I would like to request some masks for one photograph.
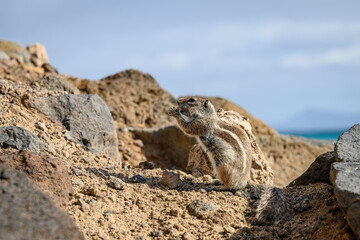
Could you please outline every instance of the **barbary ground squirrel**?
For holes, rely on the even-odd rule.
[[[177,120],[179,126],[185,133],[196,137],[198,143],[203,151],[207,156],[211,163],[217,178],[222,181],[226,188],[230,190],[243,190],[246,188],[261,198],[257,206],[256,215],[258,220],[268,223],[273,223],[278,222],[288,214],[288,204],[281,189],[265,185],[261,185],[255,184],[250,181],[250,172],[252,160],[251,142],[245,131],[239,126],[227,124],[219,119],[215,108],[211,102],[205,98],[195,97],[185,97],[177,99],[178,107],[171,107],[168,114]]]

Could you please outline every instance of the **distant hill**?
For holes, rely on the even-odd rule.
[[[310,132],[340,131],[349,129],[353,125],[360,122],[360,112],[356,113],[336,113],[322,110],[310,109],[298,114],[284,121],[270,125],[279,132],[282,133]]]

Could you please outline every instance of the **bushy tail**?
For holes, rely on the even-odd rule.
[[[257,203],[256,214],[256,218],[259,222],[267,224],[272,224],[280,222],[282,219],[286,219],[289,215],[290,210],[288,201],[283,192],[282,189],[267,185],[249,185],[248,187],[252,193],[253,192],[255,196],[259,196],[259,199]]]

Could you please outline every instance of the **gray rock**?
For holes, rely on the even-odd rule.
[[[190,214],[198,218],[203,219],[208,217],[215,213],[217,209],[216,208],[213,203],[205,201],[199,200],[194,200],[188,205],[188,209],[189,213]]]
[[[83,235],[77,227],[71,218],[66,212],[60,209],[31,182],[25,174],[0,164],[0,225],[1,239],[13,240],[22,239],[26,240],[35,239],[39,240],[60,239],[58,240],[72,239],[76,240],[80,239],[84,239]]]
[[[348,223],[352,229],[357,238],[360,239],[360,163],[348,162],[343,162],[339,163],[333,163],[331,167],[330,178],[334,186],[334,193],[338,201],[340,206],[345,214],[347,218]]]
[[[80,94],[79,90],[74,86],[67,82],[61,75],[55,74],[49,74],[35,81],[33,81],[37,83],[42,87],[52,91],[65,91],[72,94]]]
[[[163,173],[163,175],[161,181],[162,185],[163,185],[171,189],[177,188],[180,184],[181,183],[180,176],[179,174],[165,170]]]
[[[335,151],[336,157],[338,161],[347,162],[360,162],[360,124],[355,124],[357,125],[352,126],[349,130],[342,134],[335,145]]]
[[[329,177],[330,167],[331,169],[331,164],[335,162],[335,159],[334,152],[329,152],[321,155],[316,158],[316,159],[304,173],[296,179],[291,182],[288,186],[294,186],[307,185],[317,183],[324,183],[331,184]]]
[[[9,60],[10,59],[8,55],[2,50],[0,48],[0,61],[5,60]]]
[[[142,176],[138,174],[136,175],[135,175],[129,179],[131,182],[136,183],[146,183],[146,178],[145,178]]]
[[[0,127],[0,147],[2,148],[6,148],[11,147],[20,150],[24,149],[28,149],[32,151],[36,151],[40,148],[40,143],[38,137],[34,135],[29,131],[23,128],[14,126],[7,126],[3,127]]]
[[[118,190],[122,190],[124,189],[124,185],[121,181],[120,183],[120,180],[113,178],[112,177],[109,181],[109,184],[108,185],[112,188]]]
[[[36,98],[33,102],[33,106],[39,111],[49,117],[52,121],[62,123],[70,135],[68,138],[87,147],[88,151],[99,152],[106,154],[112,158],[121,161],[119,152],[118,151],[118,141],[114,123],[110,112],[107,106],[101,98],[97,95],[87,95],[89,94],[79,95],[68,94],[66,95]]]

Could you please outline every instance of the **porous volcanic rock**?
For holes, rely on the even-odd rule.
[[[330,177],[331,175],[331,180],[334,186],[334,192],[337,199],[341,207],[347,218],[349,224],[357,238],[360,239],[360,175],[360,162],[342,162],[340,163],[334,163],[331,168]]]
[[[335,149],[336,157],[338,161],[347,162],[360,162],[360,124],[357,124],[353,126],[347,131],[341,135],[335,145]]]
[[[59,159],[53,158],[48,155],[39,153],[34,153],[27,151],[9,151],[7,152],[2,152],[0,156],[0,163],[25,173],[29,175],[32,180],[37,184],[39,188],[61,207],[65,207],[71,198],[73,191],[72,184],[65,165]]]
[[[0,127],[0,147],[3,148],[7,148],[9,147],[20,150],[27,149],[34,151],[38,151],[40,144],[38,137],[33,134],[29,131],[23,128],[15,126],[3,126],[5,127]]]
[[[69,138],[73,139],[75,142],[80,143],[87,147],[89,150],[96,151],[107,154],[109,157],[120,160],[118,149],[118,142],[115,127],[109,110],[107,106],[99,96],[90,94],[80,95],[67,94],[66,95],[43,97],[34,99],[33,106],[42,113],[49,117],[52,121],[62,123],[69,132]]]
[[[330,172],[331,164],[335,162],[335,159],[334,152],[327,152],[317,157],[313,163],[310,166],[301,176],[297,178],[288,185],[289,186],[310,185],[308,184],[320,183],[320,182],[324,183],[331,184],[330,177]]]
[[[111,107],[111,112],[115,121],[116,121],[121,125],[125,125],[129,127],[158,127],[168,125],[176,122],[168,116],[167,112],[170,107],[176,104],[176,102],[173,96],[159,86],[155,79],[150,75],[137,70],[127,70],[104,78],[99,81],[93,81],[78,79],[68,78],[68,80],[73,82],[82,92],[90,94],[98,94]]]
[[[37,239],[41,240],[56,239],[62,240],[73,239],[73,240],[84,239],[83,235],[66,212],[60,209],[31,182],[25,174],[0,164],[0,225],[1,239],[15,240],[18,239]]]

